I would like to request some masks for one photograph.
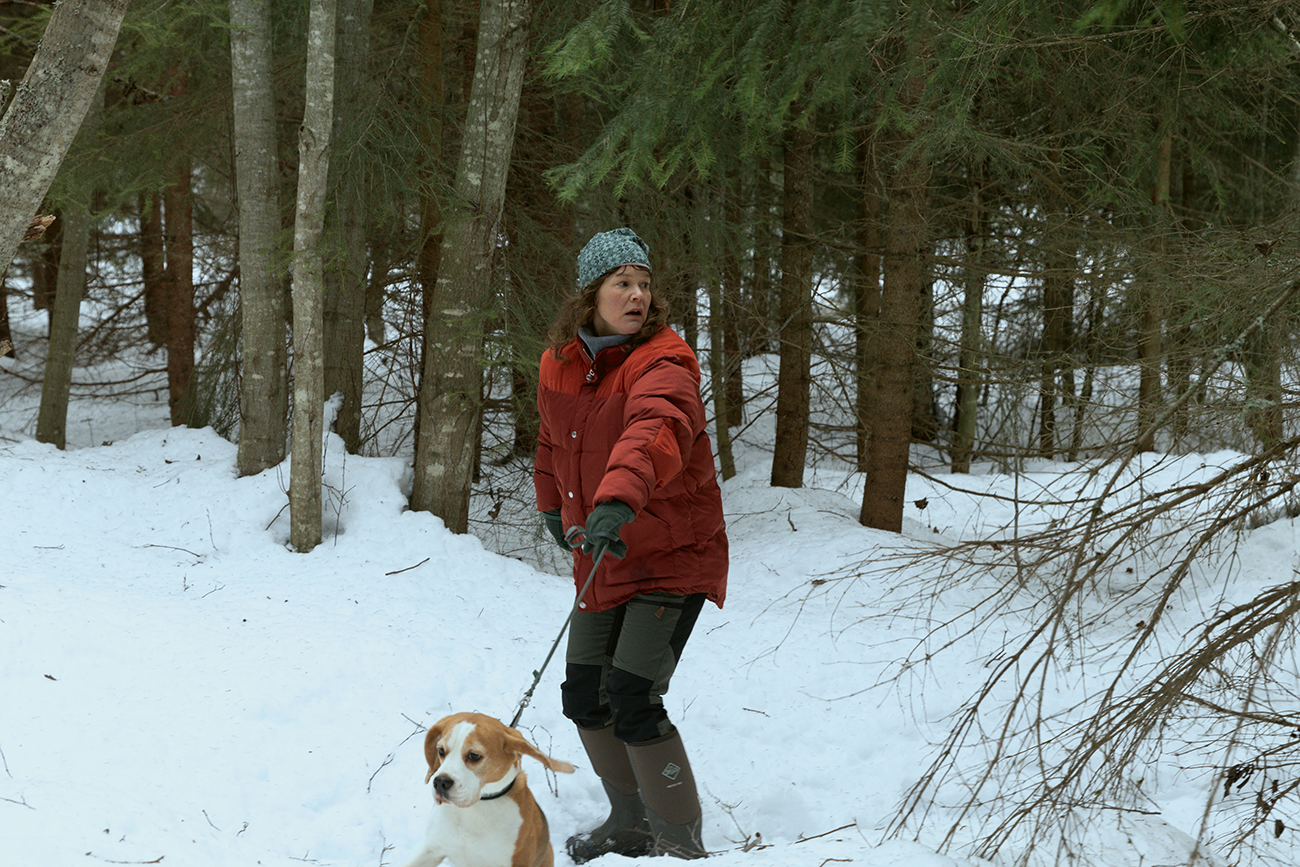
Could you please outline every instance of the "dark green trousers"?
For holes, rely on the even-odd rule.
[[[675,730],[664,707],[663,698],[706,599],[705,594],[646,593],[610,610],[592,613],[578,611],[571,621],[566,658],[566,679],[562,686],[563,714],[583,729],[603,728],[613,722],[615,736],[626,743],[640,743],[670,734]]]

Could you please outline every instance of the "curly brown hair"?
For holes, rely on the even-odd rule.
[[[570,361],[561,350],[577,336],[579,327],[591,325],[594,319],[597,292],[606,277],[622,268],[632,268],[650,275],[650,270],[636,265],[621,265],[602,274],[578,293],[565,301],[548,331],[547,338],[548,346],[556,359],[566,362]],[[650,302],[643,325],[622,348],[628,353],[655,335],[660,329],[668,324],[669,309],[666,301],[660,293],[651,291]]]

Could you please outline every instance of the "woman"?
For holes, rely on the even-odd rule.
[[[564,528],[583,527],[585,536],[574,554],[574,578],[580,592],[599,556],[599,567],[571,622],[562,695],[564,714],[576,724],[586,752],[609,797],[612,812],[602,825],[568,840],[568,852],[578,864],[611,852],[627,855],[670,854],[685,858],[703,857],[700,802],[680,736],[661,701],[705,600],[721,606],[725,598],[728,546],[711,444],[706,432],[698,362],[690,348],[666,323],[667,306],[652,290],[648,246],[629,228],[594,235],[578,256],[578,294],[567,300],[549,334],[550,347],[541,359],[538,404],[541,417],[535,475],[537,503],[556,542],[569,551]]]

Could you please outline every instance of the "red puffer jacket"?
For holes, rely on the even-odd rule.
[[[696,356],[678,335],[667,327],[629,354],[620,346],[602,350],[593,361],[577,338],[563,349],[567,364],[548,349],[541,360],[538,399],[541,420],[534,476],[538,510],[560,509],[564,528],[584,524],[594,504],[617,499],[633,509],[636,519],[622,526],[621,539],[629,546],[626,558],[604,557],[590,591],[579,604],[584,611],[606,610],[644,592],[705,593],[719,608],[724,602],[728,564],[728,547],[720,493],[699,390],[700,370]],[[592,558],[575,551],[574,576],[579,590],[591,572]]]

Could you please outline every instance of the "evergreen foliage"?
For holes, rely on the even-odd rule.
[[[928,241],[916,254],[927,276],[907,341],[917,362],[911,419],[913,468],[933,471],[967,459],[977,470],[1017,472],[1036,459],[1103,470],[1145,448],[1176,452],[1233,448],[1252,455],[1251,471],[1226,475],[1224,531],[1296,511],[1285,483],[1298,472],[1296,391],[1300,261],[1300,16],[1290,4],[1137,0],[971,0],[901,4],[876,0],[551,0],[538,5],[489,294],[474,318],[486,336],[481,458],[468,526],[489,539],[504,500],[529,503],[536,367],[551,317],[574,287],[576,251],[593,232],[630,224],[650,243],[656,286],[706,366],[705,403],[726,419],[714,438],[723,446],[773,397],[744,386],[740,372],[771,360],[779,349],[784,136],[794,128],[812,137],[811,298],[812,407],[807,466],[840,459],[862,466],[871,446],[866,406],[883,325],[869,304],[882,287],[881,259],[902,207],[884,193],[910,159],[930,173],[919,200]],[[90,197],[95,214],[79,353],[134,365],[122,382],[86,384],[109,392],[161,390],[166,360],[151,299],[150,206],[189,164],[195,225],[196,422],[238,437],[238,292],[229,45],[224,3],[145,0],[131,5],[114,57],[102,130],[69,154],[42,212]],[[420,4],[375,0],[366,77],[332,156],[365,179],[366,277],[383,325],[365,343],[361,449],[372,454],[412,455],[426,313],[421,253],[440,214],[450,213],[452,174],[473,71],[478,4],[467,0]],[[285,227],[280,247],[288,276],[306,57],[307,2],[275,0],[275,86]],[[1022,550],[950,561],[1018,571],[1015,589],[1052,600],[1063,632],[1086,633],[1066,604],[1105,571],[1060,530]],[[58,232],[20,247],[0,301],[44,308],[60,253]],[[19,78],[48,17],[45,10],[13,3],[0,9],[3,76]],[[423,92],[420,29],[437,6],[444,100],[431,106]],[[1102,503],[1067,526],[1098,538],[1138,531],[1131,515],[1108,515]],[[1137,761],[1170,704],[1129,732],[1125,757]],[[976,392],[969,443],[958,443],[957,383]],[[1086,792],[1091,753],[1061,765]],[[20,355],[44,336],[14,335]],[[332,247],[325,267],[345,265]]]

